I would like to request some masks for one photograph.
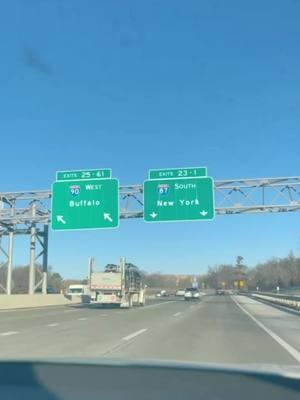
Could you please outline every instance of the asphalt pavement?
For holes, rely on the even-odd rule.
[[[300,365],[300,317],[272,307],[243,296],[203,296],[201,301],[187,302],[180,298],[168,298],[149,301],[145,307],[136,307],[130,310],[114,308],[103,308],[87,305],[64,306],[21,310],[0,310],[0,359],[21,358],[88,358],[111,357],[138,359],[150,359],[220,363]]]

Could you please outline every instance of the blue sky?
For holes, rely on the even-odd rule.
[[[1,152],[0,191],[49,189],[57,170],[110,167],[122,184],[139,184],[146,178],[148,169],[188,166],[207,166],[209,174],[216,179],[292,176],[299,175],[300,77],[299,39],[300,35],[300,1],[294,1],[179,1],[76,1],[3,1],[0,19],[0,89],[0,142]],[[182,223],[149,225],[140,220],[121,221],[119,230],[60,233],[51,232],[49,263],[65,277],[81,277],[85,275],[88,256],[94,255],[100,265],[115,261],[123,255],[147,271],[201,273],[210,265],[223,262],[232,262],[240,253],[251,266],[272,256],[285,256],[289,251],[300,252],[299,214],[267,215],[220,216],[210,223]],[[28,262],[28,237],[16,240],[15,264]]]

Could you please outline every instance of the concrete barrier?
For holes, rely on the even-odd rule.
[[[0,309],[30,308],[47,306],[51,306],[71,304],[82,303],[80,296],[72,297],[66,296],[62,294],[46,294],[48,295],[40,294],[29,295],[23,294],[18,294],[14,295],[0,295]]]

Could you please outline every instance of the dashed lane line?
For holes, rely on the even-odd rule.
[[[145,306],[145,309],[153,308],[161,306],[166,304],[175,303],[175,300],[169,300],[171,301],[166,301],[159,303],[148,305]]]
[[[9,331],[7,332],[0,333],[0,336],[9,336],[14,335],[20,333],[16,331]]]
[[[177,317],[182,314],[181,313],[181,312],[178,312],[176,313],[172,316]]]
[[[123,341],[128,341],[136,337],[137,336],[142,334],[147,331],[147,328],[144,328],[131,334],[122,338]]]

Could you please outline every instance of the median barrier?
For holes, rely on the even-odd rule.
[[[37,294],[31,295],[23,294],[7,295],[3,294],[5,295],[0,295],[0,309],[30,308],[47,306],[51,306],[72,304],[81,303],[82,301],[81,296],[72,297],[62,294]]]

